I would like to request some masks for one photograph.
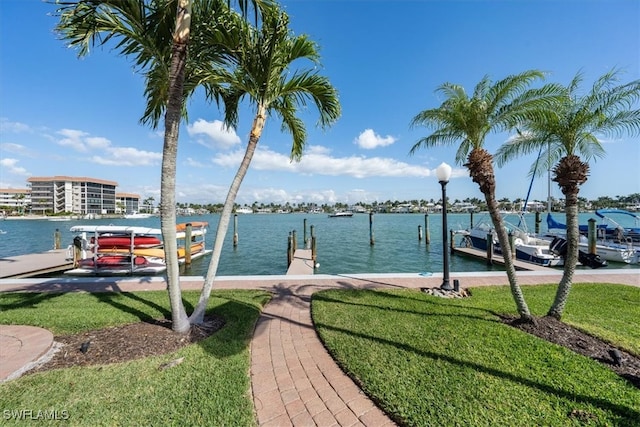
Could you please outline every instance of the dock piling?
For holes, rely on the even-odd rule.
[[[315,269],[317,257],[316,239],[315,232],[315,228],[312,224],[310,228],[311,240],[311,244],[312,258],[314,266],[314,270]]]
[[[369,212],[369,227],[370,241],[370,245],[373,246],[374,246],[374,240],[373,221],[373,211]]]
[[[455,238],[454,240],[455,234],[456,234],[454,230],[450,230],[450,238],[449,243],[450,247],[449,249],[451,254],[454,254],[455,250]]]
[[[492,233],[488,233],[486,238],[487,244],[486,256],[487,262],[488,265],[492,265],[493,249],[493,237]]]
[[[589,254],[595,254],[596,252],[596,221],[593,217],[588,220],[588,250]]]
[[[237,247],[238,243],[238,234],[237,230],[238,226],[238,215],[236,214],[234,214],[234,226],[233,243],[233,247]]]
[[[425,215],[425,240],[426,244],[430,244],[430,232],[429,221],[429,217],[428,213],[426,214]]]
[[[290,231],[288,237],[287,257],[287,266],[290,266],[292,262],[293,258],[293,239],[292,234]]]
[[[307,237],[307,220],[305,217],[303,220],[303,247],[307,248],[307,242],[308,244]]]
[[[190,265],[192,260],[191,259],[191,243],[192,229],[192,225],[191,223],[187,223],[185,229],[185,240],[184,245],[185,253],[185,265]]]
[[[61,249],[61,234],[58,228],[57,227],[54,233],[54,250]]]

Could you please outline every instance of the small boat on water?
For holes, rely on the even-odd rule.
[[[127,219],[145,219],[153,217],[154,215],[150,213],[140,213],[136,211],[131,212],[133,213],[128,214],[124,214],[124,218]]]
[[[69,245],[67,259],[73,259],[76,265],[74,269],[66,271],[65,274],[81,276],[153,275],[162,273],[166,270],[165,251],[161,236],[161,230],[153,228],[125,226],[84,226],[71,227],[70,231],[79,233],[74,239],[73,245]],[[178,263],[185,264],[188,255],[193,260],[211,252],[205,245],[205,239],[208,223],[203,222],[189,224],[178,224],[176,234],[178,241]]]
[[[614,240],[619,243],[632,242],[640,246],[640,216],[632,212],[620,209],[601,209],[594,212],[602,221],[597,227],[599,233],[599,237],[603,239]],[[621,226],[622,218],[633,220],[633,226]],[[580,225],[581,234],[587,234],[588,230],[588,225],[587,227]]]
[[[606,224],[597,224],[595,230],[595,254],[604,260],[611,262],[630,264],[636,264],[640,263],[640,244],[635,243],[633,233],[634,228],[624,228],[618,225],[615,227],[610,227]],[[558,222],[548,212],[547,217],[548,232],[544,237],[550,239],[559,238],[564,239],[566,236],[566,225]],[[580,225],[580,239],[578,243],[579,249],[584,252],[589,252],[588,231],[588,225]],[[596,214],[600,213],[601,218],[602,211],[596,211]]]
[[[351,217],[353,216],[353,212],[349,211],[337,211],[327,215],[331,218],[344,217]]]
[[[503,219],[506,229],[513,237],[515,255],[516,259],[533,264],[548,267],[555,267],[564,265],[564,258],[559,254],[555,253],[550,250],[550,241],[539,238],[527,232],[522,219],[519,214],[508,213],[503,215]],[[493,253],[497,255],[502,255],[502,250],[498,241],[497,234],[488,214],[487,217],[481,220],[464,234],[464,245],[470,247],[481,250],[486,251],[488,247],[488,240],[490,237],[493,247]]]

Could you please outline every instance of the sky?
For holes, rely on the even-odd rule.
[[[445,82],[462,85],[469,94],[485,74],[495,81],[532,68],[548,73],[547,81],[566,85],[580,71],[584,76],[583,89],[588,90],[595,79],[614,68],[622,69],[620,84],[640,78],[640,2],[636,0],[421,0],[410,1],[354,0],[289,0],[280,2],[290,16],[290,26],[295,34],[307,34],[320,47],[321,65],[317,71],[328,78],[339,93],[342,116],[329,130],[316,128],[317,115],[313,107],[299,112],[308,132],[304,157],[299,163],[289,161],[291,140],[275,119],[268,120],[251,165],[238,194],[237,203],[315,203],[322,204],[440,199],[442,193],[434,171],[442,161],[453,166],[453,174],[446,191],[451,200],[483,197],[463,166],[455,162],[456,146],[422,149],[410,156],[410,148],[431,129],[410,126],[412,118],[422,110],[439,107],[443,100],[435,90]],[[0,188],[27,188],[27,178],[62,175],[103,179],[118,182],[117,192],[133,193],[159,201],[163,127],[152,129],[139,123],[145,107],[143,77],[136,73],[129,59],[116,55],[113,42],[81,59],[55,35],[54,5],[38,0],[0,0]],[[178,203],[223,203],[247,143],[254,112],[246,105],[241,108],[238,129],[226,130],[221,127],[222,111],[199,96],[188,101],[189,121],[180,128],[176,182]],[[607,156],[591,163],[591,173],[580,194],[589,199],[640,194],[640,139],[636,137],[601,137]],[[496,170],[496,198],[526,199],[531,179],[528,172],[536,157],[530,154]],[[547,200],[547,177],[533,180],[530,200]],[[486,138],[485,147],[492,153],[511,136],[495,132]],[[563,197],[553,182],[551,196]]]

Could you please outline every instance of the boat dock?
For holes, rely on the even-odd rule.
[[[479,249],[462,247],[454,247],[450,249],[456,254],[457,254],[487,261],[487,252]],[[548,271],[553,270],[549,267],[547,267],[514,259],[513,262],[516,270],[533,271]],[[489,263],[496,265],[504,266],[504,261],[502,256],[494,256]]]
[[[59,273],[69,270],[73,268],[73,262],[66,259],[67,249],[61,249],[38,253],[0,258],[0,279],[8,279],[29,278],[41,275]],[[314,274],[314,263],[311,249],[296,249],[294,256],[286,274],[289,275],[310,275]]]
[[[289,275],[310,275],[314,274],[314,261],[312,257],[312,249],[296,249],[286,274]]]
[[[15,256],[0,258],[0,279],[11,278],[28,278],[40,275],[62,272],[73,268],[73,261],[66,259],[67,253],[67,249],[57,249],[41,253]]]

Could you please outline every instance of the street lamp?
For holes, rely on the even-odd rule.
[[[442,290],[451,291],[453,288],[449,282],[449,261],[447,211],[446,186],[450,178],[452,170],[451,166],[443,162],[436,169],[436,176],[442,188],[442,203],[443,207],[442,214],[443,251],[443,281],[440,287]]]

